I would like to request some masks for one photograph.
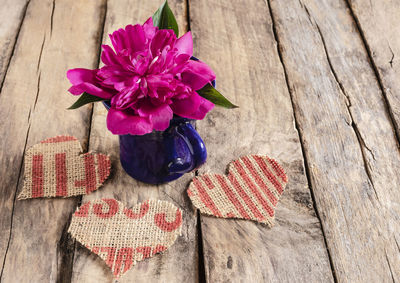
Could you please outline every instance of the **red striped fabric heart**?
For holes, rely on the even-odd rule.
[[[187,191],[190,198],[195,207],[199,209],[201,213],[224,218],[238,218],[252,220],[268,224],[269,226],[273,225],[275,209],[288,181],[286,173],[280,165],[273,159],[266,156],[252,155],[241,157],[241,158],[230,163],[227,176],[218,174],[207,174],[200,176],[194,178]]]
[[[88,194],[98,189],[109,176],[111,164],[108,156],[100,153],[91,153],[81,154],[82,150],[80,143],[74,136],[57,136],[43,141],[27,150],[25,154],[25,177],[23,189],[17,199],[37,198],[42,197],[68,197],[78,195]]]

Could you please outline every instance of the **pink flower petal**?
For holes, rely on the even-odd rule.
[[[106,45],[102,45],[102,49],[103,49],[101,56],[101,58],[102,62],[106,65],[119,65],[119,62],[117,56],[114,51],[110,46]]]
[[[112,66],[105,66],[99,69],[97,75],[104,79],[106,79],[112,77],[122,77],[126,79],[131,77],[132,75],[132,73],[126,70],[121,68],[121,66],[117,66],[116,65]]]
[[[134,77],[126,78],[121,78],[121,80],[120,81],[116,80],[118,79],[118,77],[112,78],[110,78],[110,82],[114,81],[114,88],[119,91],[123,91],[123,90],[128,88],[132,89],[133,88],[134,90],[138,89],[139,86],[137,82],[139,79],[139,77],[137,76],[132,76]]]
[[[173,116],[173,112],[169,106],[164,104],[160,106],[156,107],[149,102],[148,103],[144,103],[138,111],[141,116],[147,116],[151,119],[153,126],[154,129],[160,131],[166,130],[169,126],[171,120]]]
[[[87,92],[89,94],[106,99],[110,99],[112,96],[112,94],[103,90],[101,88],[89,83],[80,83],[82,84],[75,85],[69,88],[69,92],[74,95],[79,95],[83,93],[83,92]]]
[[[190,31],[189,31],[186,33],[178,39],[177,40],[174,47],[178,49],[178,54],[186,54],[190,56],[192,56],[193,52],[193,41],[192,36]]]
[[[148,57],[144,57],[137,61],[134,67],[135,72],[140,75],[144,75],[147,70],[148,70],[149,62],[150,61]]]
[[[192,113],[185,118],[200,120],[204,119],[204,118],[208,112],[212,110],[214,108],[214,104],[208,100],[202,97],[200,97],[201,99],[199,108],[193,113]]]
[[[186,70],[182,72],[182,82],[192,87],[193,90],[198,90],[202,88],[203,86],[212,81],[215,80],[215,74],[211,68],[206,64],[204,62],[200,61],[189,60],[187,64],[187,68]]]
[[[135,116],[133,112],[128,110],[122,111],[111,108],[108,112],[107,119],[107,126],[110,131],[114,134],[119,135],[131,134],[132,135],[143,135],[152,132],[153,129],[152,124],[148,118],[143,117]]]
[[[130,48],[132,52],[135,52],[143,50],[145,48],[146,38],[144,30],[142,26],[138,24],[137,24],[133,26],[132,25],[128,25],[125,29],[127,34],[126,37],[128,39]]]
[[[150,45],[150,49],[154,59],[157,55],[160,55],[161,51],[167,46],[173,47],[175,43],[176,39],[176,36],[173,30],[158,30],[152,40]]]
[[[155,34],[158,29],[158,27],[155,27],[153,23],[153,19],[151,17],[143,24],[143,28],[147,38],[149,39],[153,38]]]
[[[72,69],[67,72],[67,77],[73,85],[69,90],[70,93],[74,95],[79,95],[85,92],[89,93],[89,94],[103,98],[108,99],[112,97],[112,93],[103,89],[98,83],[96,79],[96,74],[99,70],[93,70],[77,68],[78,69]]]
[[[147,79],[147,83],[150,89],[167,88],[171,87],[170,86],[170,82],[173,78],[173,76],[169,74],[161,74],[157,75],[151,75],[147,76],[146,81]]]
[[[109,34],[109,37],[114,48],[114,50],[118,53],[116,54],[121,53],[122,49],[123,50],[127,48],[125,32],[122,28],[115,31],[111,34]]]
[[[97,70],[86,69],[82,68],[74,68],[76,69],[71,69],[67,71],[67,77],[72,84],[74,85],[86,82],[94,83],[95,73],[96,75]]]
[[[139,85],[135,82],[132,86],[124,89],[116,95],[112,96],[111,103],[112,107],[119,110],[128,108],[132,106],[137,100],[138,96],[138,91]]]
[[[195,112],[199,108],[201,101],[202,97],[199,96],[196,92],[192,92],[187,98],[181,99],[174,99],[172,105],[171,103],[171,107],[174,113],[182,117],[189,118],[190,115]]]

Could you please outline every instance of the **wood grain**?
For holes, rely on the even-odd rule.
[[[399,80],[400,72],[399,56],[400,52],[400,20],[400,3],[394,0],[388,1],[381,0],[379,1],[369,1],[349,0],[348,2],[353,16],[355,19],[371,61],[372,66],[376,72],[380,87],[388,103],[387,107],[396,128],[398,139],[400,135],[400,84]]]
[[[118,136],[111,135],[106,126],[106,118],[107,112],[102,104],[97,104],[94,108],[90,139],[90,149],[105,152],[111,155],[113,170],[112,175],[103,188],[88,196],[83,197],[82,202],[97,198],[112,197],[124,203],[126,207],[131,207],[147,199],[157,199],[169,201],[182,209],[184,218],[182,230],[182,234],[168,250],[149,259],[139,262],[117,282],[196,282],[199,276],[198,269],[197,237],[196,230],[196,214],[190,205],[188,197],[184,194],[187,184],[194,174],[187,174],[179,180],[160,186],[149,185],[136,181],[126,174],[119,162],[119,147]],[[150,17],[159,6],[162,1],[116,1],[108,1],[105,27],[104,32],[104,42],[110,44],[107,34],[128,24],[142,23]],[[113,280],[110,270],[100,258],[92,254],[79,244],[75,253],[72,282],[109,282]],[[182,34],[187,29],[186,14],[186,3],[182,1],[168,1],[176,16]]]
[[[264,1],[190,1],[191,28],[195,39],[195,56],[207,62],[216,72],[218,89],[241,108],[234,110],[216,108],[207,115],[206,119],[197,123],[198,130],[203,137],[209,153],[208,162],[199,170],[200,174],[207,172],[223,173],[229,162],[243,155],[252,154],[266,154],[276,159],[286,168],[289,178],[289,183],[276,212],[276,224],[272,229],[250,221],[218,219],[201,215],[201,220],[206,278],[208,282],[312,282],[332,282],[333,278],[319,221],[314,211],[306,176],[299,137],[295,127],[291,101],[275,43],[268,7]]]
[[[273,16],[279,45],[288,79],[297,121],[309,167],[311,183],[317,206],[321,219],[336,276],[339,282],[395,282],[400,280],[399,240],[400,236],[400,193],[398,189],[400,184],[400,162],[398,144],[391,121],[386,109],[385,100],[359,33],[346,3],[332,0],[307,0],[279,1],[271,0],[270,4]]]
[[[0,55],[0,90],[3,83],[3,80],[8,67],[11,56],[13,52],[16,40],[18,36],[21,25],[24,18],[27,4],[29,0],[2,0],[0,8],[0,18],[3,19],[0,24],[0,50],[2,51]]]
[[[195,55],[209,64],[217,72],[217,88],[240,107],[236,110],[214,109],[197,127],[207,146],[209,156],[207,164],[199,170],[199,174],[210,172],[223,173],[230,161],[246,154],[266,154],[278,160],[287,169],[289,184],[277,209],[275,226],[271,228],[248,221],[218,219],[201,215],[201,226],[197,222],[197,214],[184,191],[195,173],[188,174],[179,180],[162,186],[149,186],[131,179],[120,166],[118,137],[107,131],[105,123],[107,112],[101,104],[89,105],[74,111],[63,110],[76,100],[66,91],[70,85],[65,76],[67,69],[76,67],[97,68],[101,40],[109,44],[107,34],[127,24],[143,23],[163,1],[115,0],[3,0],[0,9],[0,47],[2,51],[0,58],[0,244],[1,282],[113,282],[107,265],[83,247],[73,242],[66,233],[71,215],[80,198],[18,201],[14,198],[23,185],[23,151],[45,138],[61,134],[75,135],[82,143],[84,148],[111,154],[113,166],[112,175],[103,188],[81,200],[113,196],[129,207],[150,198],[168,200],[184,211],[183,235],[165,253],[139,263],[118,282],[197,282],[205,279],[209,282],[400,282],[400,175],[400,84],[397,79],[400,71],[399,5],[396,1],[326,0],[254,0],[244,1],[210,0],[169,1],[182,31],[187,30],[189,17],[195,43]],[[201,241],[196,231],[201,227]]]
[[[2,282],[54,282],[63,271],[63,251],[59,241],[68,219],[76,204],[76,199],[56,200],[29,200],[15,201],[16,190],[22,189],[22,163],[24,150],[46,138],[61,134],[75,135],[87,149],[87,138],[90,120],[91,106],[75,111],[65,110],[76,99],[66,93],[70,83],[66,80],[66,71],[74,66],[93,67],[97,60],[99,38],[98,37],[99,29],[102,25],[102,1],[68,1],[64,0],[50,1],[31,0],[29,4],[4,84],[0,98],[0,180],[0,212],[0,261],[2,265]]]

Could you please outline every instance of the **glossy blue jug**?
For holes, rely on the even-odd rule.
[[[207,155],[205,144],[193,126],[194,121],[184,118],[178,116],[174,116],[170,123],[169,128],[164,131],[154,131],[151,133],[143,135],[119,135],[120,147],[120,161],[123,168],[129,175],[135,179],[146,183],[155,184],[165,183],[176,179],[180,177],[185,173],[189,172],[199,167],[206,161]],[[106,108],[110,108],[109,102],[103,102]]]

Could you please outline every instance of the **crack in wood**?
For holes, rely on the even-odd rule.
[[[394,235],[395,242],[399,252],[400,254],[400,246],[398,242],[396,237]]]
[[[33,107],[33,110],[35,110],[37,103],[40,91],[40,87],[41,75],[41,71],[40,71],[38,76],[37,89],[36,95]]]
[[[55,8],[55,0],[53,0],[52,5],[52,9],[50,19],[50,37],[51,37],[53,29],[53,20]]]
[[[39,72],[39,70],[41,62],[42,55],[44,46],[46,39],[46,34],[44,34],[44,35],[40,51],[38,59],[37,68],[37,72]]]
[[[299,0],[299,1],[301,4],[301,5],[305,11],[307,15],[309,21],[311,25],[317,25],[315,20],[311,15],[306,5],[304,4]]]
[[[304,8],[304,5],[301,0],[298,0],[299,3],[302,8]]]
[[[13,199],[12,208],[11,212],[10,223],[9,236],[7,240],[7,246],[4,255],[1,272],[0,275],[0,282],[2,282],[2,278],[5,265],[12,236],[13,226],[14,213],[15,209],[15,204],[18,190],[21,178],[21,175],[24,162],[24,157],[27,145],[30,128],[31,125],[29,123],[28,127],[24,146],[23,151],[23,157],[20,165],[17,182],[15,191]]]
[[[392,69],[393,65],[393,62],[395,55],[389,44],[388,43],[388,47],[392,55],[390,60],[389,63]]]
[[[379,200],[378,194],[375,187],[371,173],[371,170],[369,166],[369,163],[366,157],[364,149],[365,148],[365,143],[361,136],[360,132],[357,126],[353,120],[352,125],[352,127],[356,134],[356,136],[360,146],[362,158],[363,160],[365,171],[367,175],[369,181],[374,191],[376,199],[377,199],[380,204],[380,198]]]
[[[7,65],[4,72],[4,75],[1,82],[0,83],[0,96],[1,94],[1,93],[5,79],[7,75],[8,71],[12,58],[13,58],[17,43],[22,26],[23,23],[26,15],[27,10],[31,0],[28,0],[23,10],[21,19],[14,39],[14,44],[9,58],[8,59]]]
[[[351,16],[356,26],[361,39],[368,56],[370,64],[373,70],[382,94],[386,110],[389,115],[391,125],[397,140],[397,146],[400,150],[400,130],[399,126],[395,120],[393,110],[389,102],[385,88],[382,79],[380,75],[376,64],[373,58],[373,52],[367,40],[358,18],[355,14],[353,10],[352,6],[349,0],[343,0],[347,5]]]
[[[28,115],[28,120],[27,118],[28,124],[30,123],[30,119],[32,110],[32,108],[30,107]]]
[[[366,156],[365,149],[369,151],[375,161],[375,157],[372,151],[366,144],[354,119],[351,109],[352,103],[350,97],[347,93],[343,85],[340,81],[338,77],[337,73],[332,63],[326,44],[326,42],[318,24],[314,19],[315,25],[321,39],[321,40],[330,70],[335,80],[339,87],[340,91],[345,97],[347,102],[346,105],[347,110],[350,117],[351,121],[350,125],[355,133],[359,144],[364,166],[367,177],[374,191],[376,199],[380,202],[373,180],[371,170]],[[307,8],[305,7],[309,17],[313,18],[309,13]]]
[[[388,265],[392,280],[393,283],[396,283],[396,280],[395,280],[391,265],[389,259],[388,255],[387,254],[386,249],[385,252],[385,257]]]

